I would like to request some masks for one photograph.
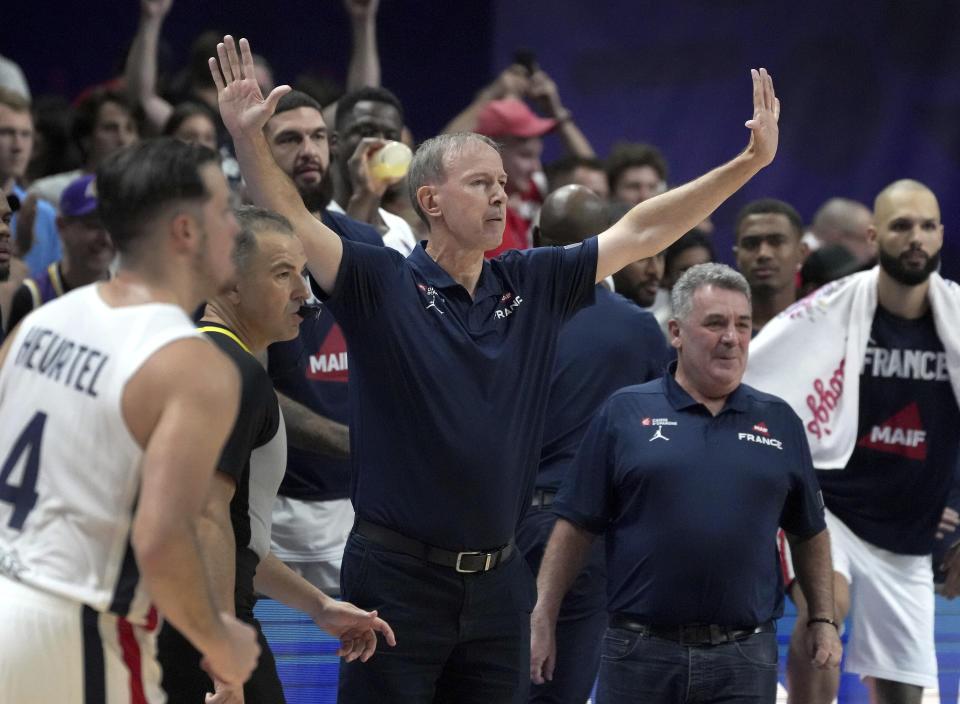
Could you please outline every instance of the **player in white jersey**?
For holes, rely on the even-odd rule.
[[[75,290],[26,317],[0,350],[0,695],[5,702],[74,704],[163,702],[155,653],[157,611],[176,625],[204,656],[204,666],[221,680],[241,684],[254,668],[259,650],[253,629],[215,608],[197,546],[195,520],[210,488],[214,465],[238,409],[238,376],[231,362],[211,344],[197,335],[187,313],[231,283],[235,275],[231,254],[239,227],[230,208],[226,183],[213,151],[168,139],[140,143],[112,157],[101,168],[97,178],[100,212],[120,254],[120,266],[112,281]]]
[[[782,394],[804,422],[826,509],[834,571],[835,621],[839,625],[850,614],[844,670],[861,676],[874,704],[920,704],[924,688],[936,687],[938,666],[934,638],[935,607],[931,555],[960,454],[956,429],[960,419],[960,287],[937,274],[944,233],[936,194],[920,182],[903,178],[889,185],[876,198],[868,239],[878,246],[879,266],[836,281],[787,309],[752,340],[747,382],[771,393]],[[829,704],[838,694],[839,674],[814,670],[796,644],[809,625],[824,619],[809,613],[801,590],[793,589],[798,615],[787,663],[787,687],[791,704]],[[957,597],[956,578],[960,570],[960,548],[953,548],[944,559],[949,574],[944,596]]]

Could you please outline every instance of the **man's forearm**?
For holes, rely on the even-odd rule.
[[[559,118],[560,120],[556,132],[562,143],[565,154],[582,158],[595,158],[596,154],[589,141],[569,115],[568,111],[565,116],[562,113]]]
[[[331,599],[286,565],[270,552],[258,565],[254,581],[255,589],[266,596],[314,618],[322,611],[325,601]]]
[[[263,134],[259,132],[254,134],[233,135],[235,151],[250,197],[258,205],[275,211],[295,222],[309,214],[301,199],[293,182],[280,168],[274,159]]]
[[[380,197],[368,191],[361,191],[355,188],[353,193],[345,207],[346,214],[356,220],[372,225],[383,235],[387,229],[379,215]]]
[[[788,534],[795,573],[808,605],[809,618],[835,618],[833,586],[833,572],[828,531],[825,529],[808,539],[802,540]]]
[[[585,563],[596,535],[562,518],[558,518],[546,547],[537,578],[538,599],[536,608],[555,622],[564,597]]]
[[[198,540],[190,522],[173,520],[169,525],[170,530],[146,535],[135,530],[132,537],[133,545],[140,573],[155,605],[162,615],[174,625],[199,651],[204,652],[225,640],[226,635],[216,607],[214,598],[209,589]]]
[[[347,92],[353,91],[366,86],[377,87],[381,85],[381,69],[376,38],[376,13],[369,13],[361,17],[351,17],[352,31],[352,51],[348,67],[347,80]]]
[[[235,602],[234,593],[236,581],[236,543],[227,506],[225,515],[212,516],[206,513],[198,519],[197,534],[212,594],[218,609],[232,614],[235,613]]]
[[[157,56],[160,34],[163,21],[163,17],[142,17],[136,34],[130,48],[127,59],[124,77],[128,93],[143,109],[149,121],[157,133],[162,129],[172,110],[170,104],[158,96],[156,91],[157,75]]]
[[[601,281],[634,261],[656,255],[702,221],[730,196],[751,179],[761,169],[761,163],[744,153],[694,180],[634,206],[622,219],[600,236],[597,281]]]
[[[348,459],[350,451],[348,426],[322,416],[284,394],[278,392],[277,394],[285,422],[288,442],[293,447],[326,455],[336,459]]]

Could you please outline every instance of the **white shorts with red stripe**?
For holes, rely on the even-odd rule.
[[[844,670],[865,677],[872,677],[930,688],[936,687],[938,670],[934,636],[935,602],[931,556],[897,554],[875,546],[863,540],[828,510],[825,515],[829,533],[834,570],[845,578],[850,588],[850,633],[844,656]]]
[[[167,701],[160,685],[161,672],[156,657],[156,618],[147,627],[136,626],[113,614],[97,612],[85,605],[38,590],[0,575],[0,691],[4,702],[23,704],[161,704]]]

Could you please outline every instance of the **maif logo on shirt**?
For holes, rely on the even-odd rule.
[[[333,324],[319,350],[309,357],[309,365],[306,371],[307,378],[312,380],[334,382],[348,382],[348,362],[347,347],[341,329],[337,324]]]
[[[926,439],[926,432],[922,424],[917,403],[913,402],[879,425],[873,426],[868,434],[865,434],[856,445],[917,460],[925,460],[927,452]]]

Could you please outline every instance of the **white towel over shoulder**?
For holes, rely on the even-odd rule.
[[[837,469],[845,466],[854,449],[858,424],[859,378],[877,304],[877,282],[879,269],[875,267],[828,284],[785,310],[766,325],[751,343],[749,361],[743,382],[785,399],[800,417],[805,427],[815,467],[819,469]],[[945,349],[948,372],[955,395],[960,403],[960,286],[933,273],[930,280],[929,296],[936,330]]]

